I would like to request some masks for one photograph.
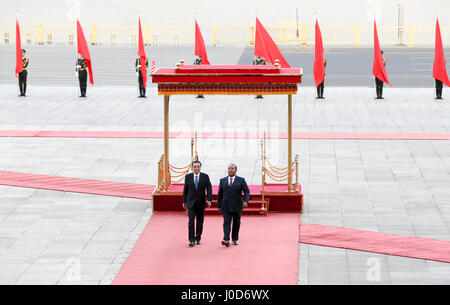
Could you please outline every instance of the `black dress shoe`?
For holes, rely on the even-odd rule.
[[[190,242],[189,245],[189,247],[194,247],[195,245],[195,243],[194,242]]]
[[[200,240],[196,240],[196,244],[198,245],[202,244],[200,242]]]
[[[231,246],[230,245],[230,242],[228,241],[223,240],[221,243],[223,245],[227,247]]]
[[[236,240],[232,241],[232,244],[235,246],[239,245],[238,244],[238,242],[239,241]]]

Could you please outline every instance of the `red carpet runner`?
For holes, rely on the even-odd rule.
[[[169,285],[182,284],[204,285],[223,284],[255,285],[260,284],[297,284],[298,278],[299,249],[297,241],[298,235],[299,214],[283,214],[273,213],[266,217],[242,217],[239,245],[226,248],[220,244],[223,237],[222,229],[223,219],[219,216],[213,216],[205,217],[204,230],[202,238],[202,244],[192,248],[188,247],[187,217],[183,213],[161,212],[156,212],[151,218],[131,253],[112,284],[165,284]]]
[[[450,263],[450,241],[445,241],[425,238],[421,238],[390,234],[328,226],[314,224],[300,223],[300,233],[299,242],[301,243],[347,249],[413,258],[429,260]]]
[[[152,199],[152,193],[155,187],[149,185],[114,182],[86,179],[71,178],[32,174],[21,173],[4,171],[0,171],[0,185],[31,188],[81,193],[121,197],[142,199],[147,200]]]

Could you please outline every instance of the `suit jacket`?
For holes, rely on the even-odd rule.
[[[250,192],[247,184],[244,178],[238,176],[234,176],[233,181],[231,188],[229,186],[229,176],[221,179],[219,184],[218,197],[218,208],[220,208],[226,212],[241,212],[243,208],[243,201],[242,194],[244,194],[244,201],[247,202],[250,200]]]
[[[187,208],[192,208],[197,207],[205,209],[206,205],[206,198],[208,201],[212,201],[212,188],[210,180],[208,175],[204,173],[200,173],[199,176],[198,189],[195,188],[194,177],[194,173],[189,173],[191,174],[186,175],[185,180],[183,194],[183,203],[186,203]]]

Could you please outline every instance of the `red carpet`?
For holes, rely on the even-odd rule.
[[[343,140],[450,140],[450,133],[411,133],[359,132],[293,132],[293,139],[330,139]],[[46,130],[42,131],[22,130],[0,130],[0,137],[50,137],[63,138],[163,138],[164,135],[162,131],[63,131],[58,131]],[[264,133],[252,132],[198,132],[198,138],[211,139],[258,139],[262,137]],[[191,138],[195,134],[192,132],[170,132],[170,138]],[[266,137],[277,139],[287,139],[287,132],[280,133],[268,133]]]
[[[131,253],[112,284],[165,284],[170,285],[183,284],[204,285],[225,284],[229,285],[236,284],[242,285],[247,284],[255,285],[262,284],[297,284],[298,278],[299,248],[297,243],[299,218],[299,214],[283,214],[273,213],[266,217],[243,217],[241,227],[239,245],[226,248],[219,243],[223,237],[222,225],[223,221],[222,216],[215,216],[205,217],[204,230],[202,238],[202,244],[192,248],[188,247],[187,217],[182,213],[156,212],[151,218]]]
[[[60,191],[81,193],[101,195],[121,197],[143,199],[148,200],[152,199],[152,193],[155,187],[149,185],[113,182],[88,179],[69,178],[43,175],[20,173],[14,172],[0,171],[0,185],[42,189]]]
[[[450,242],[446,241],[424,238],[420,238],[391,234],[351,229],[313,224],[300,223],[300,233],[299,242],[307,244],[340,248],[377,253],[398,256],[428,260],[450,263]]]

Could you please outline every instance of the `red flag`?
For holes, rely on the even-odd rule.
[[[321,84],[324,80],[325,73],[324,58],[323,54],[324,54],[322,37],[319,25],[317,20],[316,18],[315,33],[315,51],[314,72],[314,77],[316,85],[317,86]]]
[[[91,58],[87,43],[80,23],[78,19],[77,20],[77,42],[78,54],[80,54],[86,61],[88,68],[90,82],[93,86],[94,83],[92,70],[91,59]]]
[[[376,22],[374,19],[374,54],[373,71],[373,75],[379,79],[380,80],[387,83],[391,86],[392,86],[389,82],[388,78],[383,61],[377,31]]]
[[[148,58],[146,58],[144,42],[143,37],[141,24],[140,17],[139,20],[139,39],[138,50],[138,54],[140,57],[141,73],[142,75],[144,88],[146,88],[147,79],[146,60]]]
[[[195,55],[200,57],[202,60],[202,64],[206,65],[210,65],[210,62],[208,61],[206,49],[204,41],[199,27],[197,23],[197,20],[195,20]]]
[[[19,23],[17,17],[16,20],[16,66],[15,71],[16,75],[17,75],[23,71],[23,57],[21,45],[21,37]]]
[[[255,41],[255,55],[262,57],[266,60],[264,61],[274,64],[276,59],[278,59],[280,64],[282,68],[290,68],[289,64],[285,59],[277,46],[270,36],[264,27],[256,17]]]
[[[440,80],[448,86],[450,86],[450,82],[448,78],[448,74],[447,74],[445,58],[441,35],[439,22],[437,18],[436,22],[435,39],[435,57],[433,67],[433,78]]]

